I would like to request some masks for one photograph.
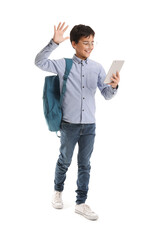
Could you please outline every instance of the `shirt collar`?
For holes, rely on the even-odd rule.
[[[87,58],[84,60],[83,60],[79,58],[74,54],[73,56],[73,60],[79,64],[82,63],[84,64],[85,62],[87,65],[88,61],[88,58]]]

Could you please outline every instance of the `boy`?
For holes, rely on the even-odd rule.
[[[90,159],[93,149],[95,137],[95,131],[96,127],[95,118],[95,94],[97,85],[105,99],[111,99],[116,94],[120,77],[118,72],[111,78],[112,82],[109,84],[104,84],[104,82],[106,75],[105,71],[99,63],[89,59],[89,57],[94,47],[94,40],[95,32],[88,26],[80,24],[73,27],[70,33],[70,40],[73,48],[74,48],[76,53],[73,57],[73,64],[67,80],[66,89],[62,107],[63,116],[60,129],[61,135],[60,155],[56,165],[55,173],[54,188],[54,194],[52,204],[54,208],[63,208],[62,196],[62,192],[64,188],[64,184],[66,177],[66,173],[71,163],[73,153],[76,143],[78,143],[78,168],[77,191],[76,189],[77,196],[75,210],[75,212],[80,214],[89,219],[94,220],[98,219],[98,215],[92,211],[90,207],[85,204],[87,197],[90,174]],[[60,43],[69,38],[69,37],[63,37],[64,32],[67,30],[68,26],[64,28],[65,22],[61,25],[61,21],[56,29],[54,25],[54,35],[47,46],[40,51],[35,60],[35,65],[42,69],[42,70],[55,73],[59,75],[60,87],[61,92],[63,81],[63,77],[65,70],[65,59],[53,60],[48,59],[48,58],[52,51],[56,49]]]

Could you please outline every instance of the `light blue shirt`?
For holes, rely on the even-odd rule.
[[[62,106],[63,116],[63,120],[72,123],[79,124],[77,123],[83,124],[96,123],[95,114],[96,109],[95,102],[95,96],[97,85],[101,93],[107,100],[112,98],[116,93],[118,89],[114,89],[109,85],[105,84],[104,81],[106,77],[106,73],[102,65],[88,58],[86,60],[82,60],[75,55],[73,57],[73,64],[67,80],[66,87],[66,91],[63,100]],[[54,50],[60,45],[57,44],[51,39],[47,46],[42,49],[37,55],[35,61],[36,66],[45,71],[54,73],[59,75],[60,87],[60,92],[62,91],[63,77],[65,70],[65,59],[52,60],[48,58],[52,52]]]

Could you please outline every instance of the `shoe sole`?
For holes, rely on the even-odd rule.
[[[62,209],[63,208],[63,204],[58,206],[56,206],[53,202],[52,205],[55,209]]]
[[[81,212],[77,210],[75,210],[75,213],[79,214],[83,216],[88,219],[93,221],[98,219],[98,215],[97,217],[94,217],[88,216]]]

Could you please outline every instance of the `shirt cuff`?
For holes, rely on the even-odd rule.
[[[56,43],[53,41],[53,37],[50,41],[50,44],[55,46],[59,46],[60,45]]]
[[[112,88],[112,85],[111,87],[114,94],[117,90],[119,86],[118,84],[116,88]]]

